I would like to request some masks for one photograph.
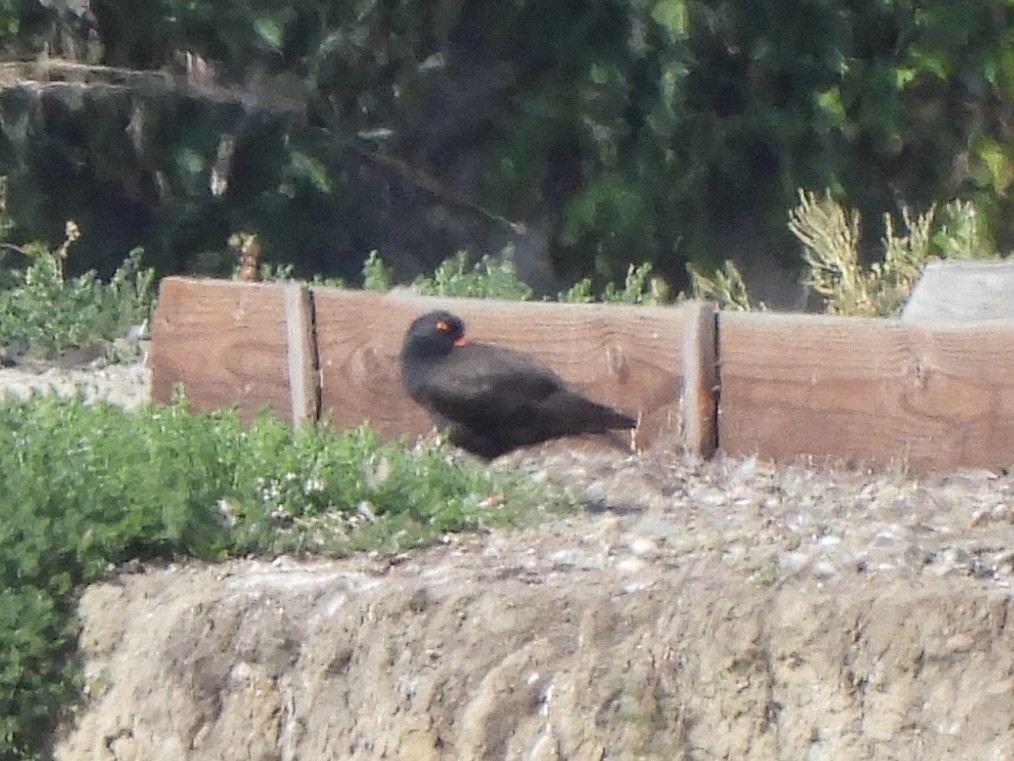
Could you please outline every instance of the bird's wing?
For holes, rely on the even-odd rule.
[[[528,355],[502,348],[481,344],[473,344],[458,349],[444,362],[426,385],[425,396],[434,411],[448,418],[471,424],[492,422],[513,416],[536,412],[539,402],[566,387],[564,381],[550,369]]]

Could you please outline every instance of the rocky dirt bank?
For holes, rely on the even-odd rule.
[[[644,558],[628,550],[611,555],[606,548],[622,529],[608,518],[560,522],[537,534],[464,540],[456,546],[414,554],[404,560],[235,562],[220,566],[152,569],[91,588],[84,597],[82,651],[89,667],[89,703],[59,747],[58,759],[656,759],[752,758],[818,759],[1009,758],[1014,754],[1014,671],[1009,592],[979,580],[946,576],[929,580],[852,576],[827,582],[805,574],[761,588],[727,564]]]
[[[586,507],[535,529],[456,537],[425,551],[332,561],[311,558],[134,568],[87,590],[80,603],[88,697],[61,734],[56,754],[59,759],[770,759],[1014,758],[1014,479],[978,471],[916,480],[898,472],[874,475],[773,468],[749,459],[695,464],[673,456],[571,451],[556,446],[498,462],[572,490]],[[126,369],[115,377],[128,386],[144,376]]]

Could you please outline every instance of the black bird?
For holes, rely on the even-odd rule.
[[[596,433],[636,427],[636,420],[611,408],[592,401],[568,387],[561,377],[531,356],[503,347],[469,341],[465,335],[465,326],[457,316],[445,311],[434,311],[417,318],[408,329],[400,356],[402,382],[412,398],[427,410],[438,427],[446,429],[452,443],[489,460],[521,446],[571,434]]]

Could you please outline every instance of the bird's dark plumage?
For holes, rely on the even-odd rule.
[[[507,348],[467,341],[463,322],[448,311],[434,311],[418,317],[408,329],[400,356],[402,382],[412,398],[427,410],[437,425],[448,430],[451,443],[490,459],[522,446],[569,434],[600,433],[615,429],[634,428],[636,420],[609,407],[596,403],[573,390],[557,374],[530,356]]]

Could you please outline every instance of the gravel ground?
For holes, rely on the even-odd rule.
[[[17,368],[0,368],[0,394],[11,395],[24,399],[34,393],[45,393],[51,390],[65,397],[81,392],[87,400],[103,399],[128,408],[133,408],[147,401],[150,396],[150,369],[140,364],[125,365],[110,365],[103,367],[86,367],[67,369],[56,367],[38,367],[32,370]]]
[[[538,458],[517,456],[501,467],[520,467],[536,478],[564,487],[589,506],[589,514],[576,518],[608,533],[600,552],[555,555],[557,562],[599,565],[613,561],[661,560],[682,566],[693,559],[743,570],[749,581],[766,586],[793,577],[814,579],[964,577],[1009,590],[1014,579],[1014,480],[983,470],[913,478],[900,471],[874,473],[808,469],[800,466],[777,467],[754,458],[738,459],[720,457],[704,464],[669,454],[618,457],[615,453],[557,451]]]

